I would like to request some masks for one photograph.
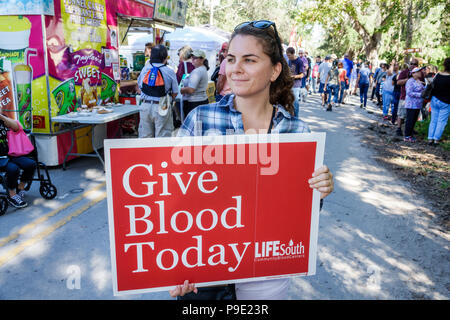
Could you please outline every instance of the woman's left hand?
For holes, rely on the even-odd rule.
[[[325,198],[327,196],[332,192],[333,192],[334,188],[333,174],[329,171],[329,168],[325,165],[315,171],[312,175],[312,178],[308,180],[308,184],[309,183],[311,188],[318,190],[321,194],[321,199]]]

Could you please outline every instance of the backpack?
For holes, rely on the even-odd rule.
[[[148,96],[155,97],[162,97],[166,95],[165,82],[162,74],[160,70],[161,67],[156,67],[151,64],[152,67],[145,76],[143,80],[142,90],[144,94]]]

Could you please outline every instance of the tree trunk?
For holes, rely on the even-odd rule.
[[[373,66],[377,66],[379,65],[378,54],[378,48],[382,37],[382,33],[380,32],[376,32],[370,37],[370,41],[369,42],[365,44],[365,51],[367,60],[369,60]]]
[[[414,25],[413,16],[413,0],[409,0],[407,11],[406,35],[405,40],[405,49],[407,48],[411,48],[413,39],[413,29]],[[405,57],[405,62],[408,64],[411,58],[411,54],[407,53]]]

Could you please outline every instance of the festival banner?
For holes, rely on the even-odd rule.
[[[115,295],[169,290],[187,280],[199,286],[244,282],[315,274],[320,200],[320,193],[310,188],[308,182],[313,172],[323,165],[325,133],[307,134],[235,135],[199,137],[105,140],[105,156],[113,287]]]
[[[106,13],[105,0],[78,1],[68,0],[61,0],[61,14],[64,25],[64,33],[66,41],[72,48],[72,52],[89,48],[101,52],[101,48],[106,44],[107,31],[106,18]]]

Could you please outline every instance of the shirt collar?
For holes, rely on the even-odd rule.
[[[235,109],[234,104],[234,99],[235,95],[234,94],[230,94],[225,96],[218,102],[218,106],[227,107],[228,107],[231,112],[236,113],[241,113]],[[283,106],[278,104],[274,106],[278,109],[275,118],[278,117],[279,112],[280,113],[286,118],[291,118],[292,116]]]

